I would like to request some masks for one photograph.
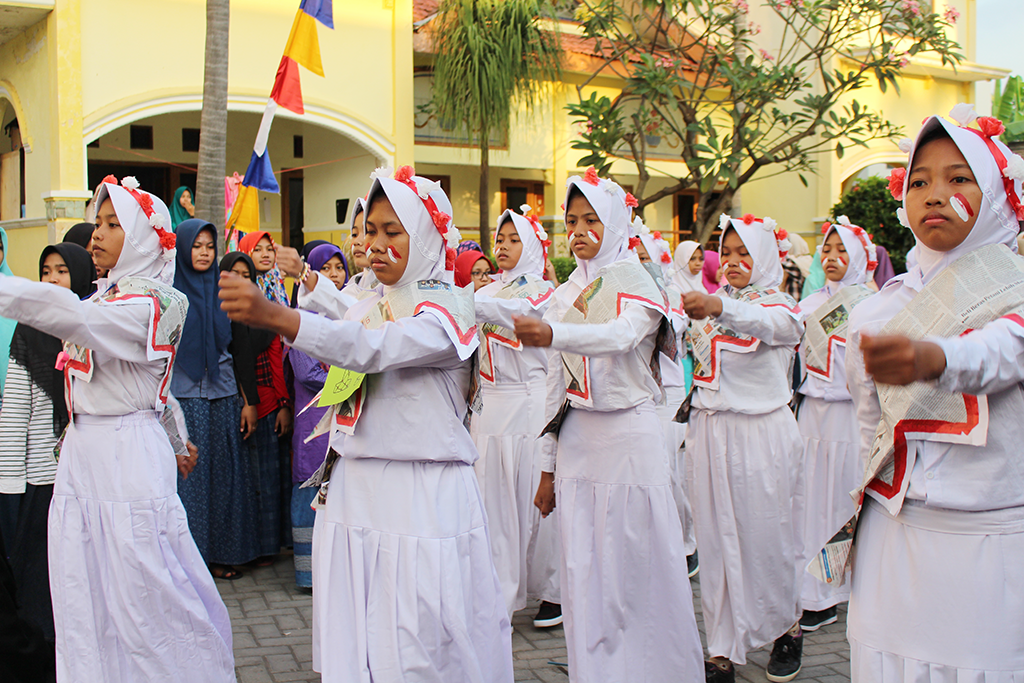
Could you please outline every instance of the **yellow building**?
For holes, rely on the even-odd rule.
[[[91,190],[106,174],[137,176],[143,187],[169,200],[179,184],[194,188],[198,128],[202,103],[205,26],[205,0],[0,0],[0,223],[10,234],[10,264],[16,273],[34,278],[39,250],[84,217]],[[354,198],[365,193],[373,167],[414,162],[420,173],[440,180],[453,199],[456,221],[468,238],[478,231],[478,155],[466,142],[415,108],[430,98],[430,24],[437,0],[335,0],[335,30],[319,28],[325,78],[302,71],[304,116],[279,109],[267,146],[282,188],[281,196],[261,193],[261,225],[292,245],[320,237],[342,242]],[[568,148],[576,132],[563,107],[594,62],[583,41],[571,39],[573,26],[564,21],[566,60],[564,83],[551,84],[548,100],[516,121],[511,134],[491,155],[491,217],[526,201],[555,221],[566,177],[575,172],[580,153]],[[231,0],[227,173],[243,173],[299,0]],[[881,143],[848,153],[844,159],[824,158],[808,189],[789,176],[753,182],[743,187],[742,209],[776,217],[784,227],[811,235],[850,178],[900,160],[894,144]],[[907,68],[902,97],[863,90],[856,97],[912,130],[926,114],[946,111],[958,101],[973,101],[975,81],[1005,76],[1005,71],[973,64],[975,0],[948,0],[963,15],[956,32],[968,60],[955,71],[918,59]],[[645,217],[654,228],[669,232],[685,227],[693,198],[685,193],[649,206]],[[635,166],[617,161],[613,171],[623,184],[635,183]],[[610,78],[595,82],[594,89],[614,95],[619,83]]]

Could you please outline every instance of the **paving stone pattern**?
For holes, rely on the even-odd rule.
[[[292,556],[283,554],[273,566],[244,570],[244,577],[235,581],[216,580],[232,620],[236,670],[239,683],[281,683],[297,681],[318,682],[321,677],[311,669],[312,598],[295,587]],[[568,681],[564,635],[561,627],[541,631],[531,625],[536,606],[515,614],[512,646],[516,680],[525,683],[562,683]],[[846,609],[842,606],[838,623],[805,635],[803,670],[796,680],[805,683],[841,683],[850,681],[849,648],[845,636]],[[737,681],[765,683],[764,669],[770,653],[770,647],[748,654],[748,665],[737,668]],[[695,610],[702,637],[704,630],[699,598],[699,582],[696,577],[692,582]]]

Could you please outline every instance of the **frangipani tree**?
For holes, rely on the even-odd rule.
[[[759,42],[761,27],[749,20],[746,0],[580,0],[576,15],[586,35],[595,40],[605,62],[601,70],[577,85],[578,101],[567,107],[583,131],[572,147],[586,152],[577,165],[593,165],[606,174],[616,158],[635,163],[639,180],[634,190],[642,209],[649,204],[692,187],[699,192],[695,230],[700,241],[706,241],[717,224],[717,215],[730,209],[736,191],[753,178],[795,171],[806,185],[805,173],[814,172],[816,155],[830,152],[842,157],[846,148],[902,133],[882,116],[849,96],[875,82],[880,89],[898,88],[900,71],[915,54],[931,52],[945,65],[955,65],[961,58],[946,31],[959,16],[953,9],[940,16],[924,9],[920,0],[768,0],[766,6],[781,27],[771,44]],[[646,192],[653,172],[649,137],[672,136],[684,164],[662,190]],[[595,79],[610,72],[625,77],[625,87],[615,99],[585,94]]]

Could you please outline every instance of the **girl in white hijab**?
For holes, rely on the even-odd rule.
[[[1024,433],[1024,362],[1024,310],[1024,272],[1015,254],[1019,219],[1024,219],[1021,196],[1024,161],[997,139],[1004,125],[991,117],[975,117],[972,105],[957,105],[950,113],[960,126],[939,117],[928,117],[916,139],[900,146],[909,153],[908,166],[890,176],[890,191],[904,204],[898,211],[901,222],[915,233],[917,261],[853,310],[846,361],[849,389],[858,412],[862,454],[868,457],[881,419],[897,434],[910,427],[894,408],[903,391],[912,391],[928,402],[961,395],[971,420],[923,424],[894,446],[889,477],[870,459],[862,490],[865,494],[859,520],[848,623],[853,681],[887,683],[907,681],[1008,681],[1024,679],[1024,592],[1006,587],[1024,585],[1024,472],[1019,463]],[[878,336],[888,324],[907,324],[904,307],[931,309],[941,321],[952,319],[951,333],[914,341],[903,336]],[[959,259],[970,254],[984,262],[957,274],[956,296],[936,301],[929,286]],[[981,305],[978,280],[991,274],[1004,286]]]
[[[470,360],[478,345],[471,292],[454,287],[451,272],[458,232],[451,220],[451,206],[440,186],[403,167],[392,175],[389,168],[376,171],[367,202],[365,234],[370,266],[380,283],[372,295],[347,308],[342,321],[258,300],[248,281],[222,274],[221,297],[230,318],[272,330],[294,340],[292,346],[328,364],[366,375],[350,398],[328,413],[331,451],[312,483],[321,483],[313,546],[314,619],[313,665],[327,683],[398,683],[412,679],[461,683],[512,683],[511,625],[492,560],[485,512],[473,466],[478,454],[464,425],[472,368]],[[321,277],[314,285],[316,290],[334,284]]]
[[[107,177],[96,192],[95,261],[110,272],[98,282],[98,292],[83,302],[70,290],[13,277],[0,277],[0,312],[66,341],[58,366],[64,369],[73,419],[63,439],[50,511],[48,537],[50,580],[55,620],[58,680],[119,682],[183,680],[224,683],[235,681],[230,620],[209,572],[189,532],[185,512],[176,492],[175,452],[159,419],[170,399],[167,388],[188,305],[186,296],[171,288],[175,262],[174,235],[169,232],[170,216],[162,201],[139,188],[136,179]],[[181,461],[180,470],[187,476],[189,464]]]
[[[689,240],[680,242],[676,249],[674,255],[674,264],[672,282],[679,291],[683,293],[691,291],[697,291],[703,293],[707,293],[706,287],[704,286],[702,272],[704,260],[703,253],[703,248],[698,242]]]
[[[540,450],[537,438],[544,427],[545,380],[547,375],[547,354],[544,349],[523,346],[514,335],[514,315],[544,315],[553,299],[553,286],[542,278],[550,240],[529,206],[522,205],[523,215],[507,209],[498,219],[495,234],[494,255],[501,270],[496,279],[475,293],[477,322],[480,327],[480,405],[471,419],[471,433],[481,456],[475,465],[490,526],[491,549],[509,614],[526,607],[528,597],[543,600],[533,625],[545,629],[561,623],[558,526],[555,516],[542,521],[534,500],[541,473]]]
[[[562,597],[570,680],[597,683],[638,679],[703,681],[700,643],[693,612],[682,541],[683,533],[672,490],[671,472],[655,408],[663,393],[658,380],[659,348],[655,341],[669,311],[662,291],[629,248],[631,208],[636,201],[612,181],[600,179],[591,168],[584,177],[574,176],[568,180],[564,217],[578,267],[555,293],[555,300],[543,319],[517,318],[516,335],[525,345],[550,347],[545,420],[560,425],[544,437],[544,472],[536,499],[543,515],[556,511],[562,539]]]
[[[821,259],[827,279],[824,287],[805,298],[800,305],[802,319],[830,331],[824,362],[816,355],[811,358],[806,338],[799,349],[804,378],[798,391],[802,396],[798,414],[798,422],[804,443],[802,467],[804,475],[795,505],[802,529],[801,567],[805,565],[855,514],[855,504],[848,494],[859,485],[863,477],[859,430],[854,406],[847,387],[845,368],[846,334],[841,327],[831,332],[832,327],[843,322],[832,312],[844,302],[833,297],[846,288],[847,309],[873,293],[865,284],[870,281],[877,263],[875,247],[866,231],[850,222],[846,216],[839,216],[835,223],[825,223]],[[837,620],[836,605],[849,599],[849,585],[826,584],[807,572],[801,572],[801,626],[804,631],[813,631]]]
[[[706,665],[707,682],[734,681],[734,664],[746,664],[746,652],[776,641],[766,671],[769,681],[790,681],[800,669],[802,642],[798,623],[797,549],[792,500],[798,481],[802,443],[790,406],[793,351],[804,332],[791,298],[777,289],[783,280],[781,260],[789,246],[785,230],[776,230],[775,220],[747,215],[740,219],[722,216],[721,260],[727,285],[713,295],[690,291],[684,298],[692,335],[706,333],[711,351],[695,375],[687,448],[692,474],[689,485],[701,558],[701,594],[710,660]]]

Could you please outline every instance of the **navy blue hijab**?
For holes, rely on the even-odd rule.
[[[194,381],[200,381],[207,373],[212,380],[219,378],[219,360],[231,340],[231,326],[227,315],[220,309],[218,295],[219,270],[214,259],[206,272],[197,272],[192,266],[192,246],[201,231],[208,231],[216,242],[216,229],[213,224],[197,219],[189,219],[180,223],[176,229],[177,241],[176,267],[173,286],[188,297],[189,307],[175,363],[175,369],[183,372]]]

